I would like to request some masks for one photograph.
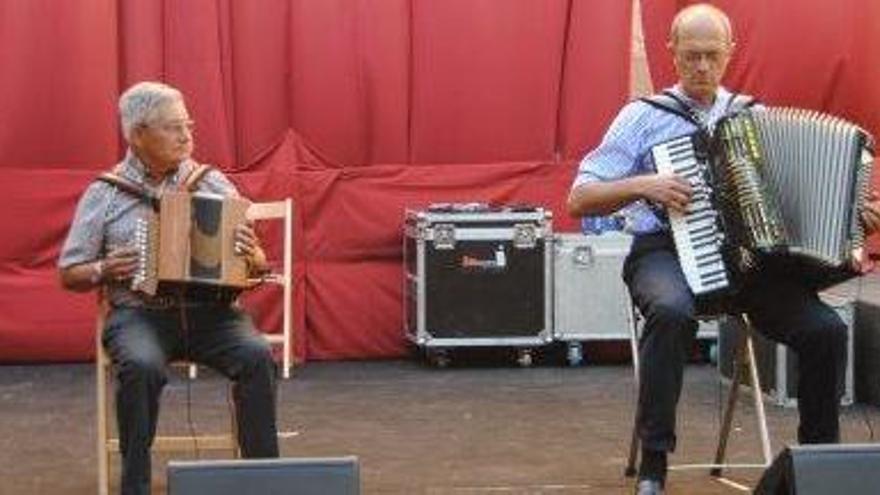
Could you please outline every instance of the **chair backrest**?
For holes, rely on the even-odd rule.
[[[283,221],[284,228],[283,243],[283,271],[282,276],[289,281],[291,276],[292,256],[292,223],[293,211],[292,200],[288,198],[280,201],[260,203],[252,203],[247,211],[246,216],[249,220],[257,221],[262,220],[279,219]]]
[[[282,332],[280,336],[274,335],[266,335],[270,343],[279,343],[283,345],[284,362],[282,372],[284,378],[289,378],[293,362],[292,353],[292,323],[290,306],[292,302],[293,279],[292,274],[293,252],[293,204],[291,198],[279,201],[260,203],[252,203],[245,216],[251,221],[272,220],[283,220],[283,265],[281,273],[271,273],[256,282],[267,282],[281,285],[283,290]]]

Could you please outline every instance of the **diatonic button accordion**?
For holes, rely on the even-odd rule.
[[[855,275],[854,261],[862,256],[865,235],[859,214],[867,198],[874,155],[873,140],[865,130],[843,119],[813,111],[788,108],[769,108],[744,111],[721,119],[711,138],[699,133],[680,137],[654,146],[651,151],[658,172],[672,172],[687,178],[695,192],[685,213],[669,212],[670,225],[684,274],[693,292],[697,297],[725,297],[735,291],[741,276],[769,263],[781,266],[819,289]]]
[[[138,221],[134,242],[138,252],[138,266],[132,281],[131,289],[155,296],[161,282],[166,282],[240,288],[248,285],[246,260],[234,252],[234,233],[236,225],[244,222],[250,202],[242,198],[221,196],[207,193],[167,192],[160,199],[158,212],[153,212]]]

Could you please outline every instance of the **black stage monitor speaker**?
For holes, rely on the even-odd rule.
[[[178,461],[168,462],[168,495],[360,495],[358,460],[354,456],[333,458],[292,458],[270,459]]]
[[[809,445],[788,447],[778,456],[762,477],[753,493],[764,495],[816,495],[871,494],[880,493],[880,444],[834,444],[832,445]]]

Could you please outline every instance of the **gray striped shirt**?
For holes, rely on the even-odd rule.
[[[145,218],[151,207],[143,200],[101,181],[96,181],[90,184],[80,199],[67,237],[62,248],[58,263],[60,269],[103,258],[110,249],[132,244],[138,219]],[[116,172],[157,195],[166,190],[175,189],[179,183],[198,164],[190,159],[182,162],[176,171],[163,179],[158,185],[152,185],[146,181],[146,168],[129,148]],[[212,168],[198,183],[197,190],[227,196],[238,196],[237,188],[219,171]],[[148,301],[143,294],[131,291],[126,283],[108,282],[109,301],[115,306],[139,306]]]

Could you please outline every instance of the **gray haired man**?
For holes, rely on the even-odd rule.
[[[240,446],[245,457],[278,457],[275,414],[276,368],[267,342],[256,331],[250,318],[233,304],[235,293],[203,288],[178,288],[171,292],[148,296],[130,289],[136,265],[136,248],[131,245],[138,219],[149,213],[152,206],[145,198],[156,197],[196,178],[190,175],[200,170],[194,189],[226,196],[238,196],[236,188],[221,172],[200,166],[190,158],[193,148],[192,124],[181,92],[167,85],[150,81],[133,85],[121,96],[119,104],[122,130],[129,149],[113,172],[146,193],[141,196],[103,181],[92,182],[81,197],[58,263],[61,282],[66,289],[81,292],[103,288],[111,307],[101,339],[117,372],[116,408],[122,458],[121,494],[150,494],[150,449],[156,430],[160,393],[167,380],[165,371],[168,361],[182,357],[212,367],[235,382],[234,393]],[[266,259],[251,225],[243,224],[235,228],[235,252],[246,259],[250,271],[257,274],[266,268]]]

